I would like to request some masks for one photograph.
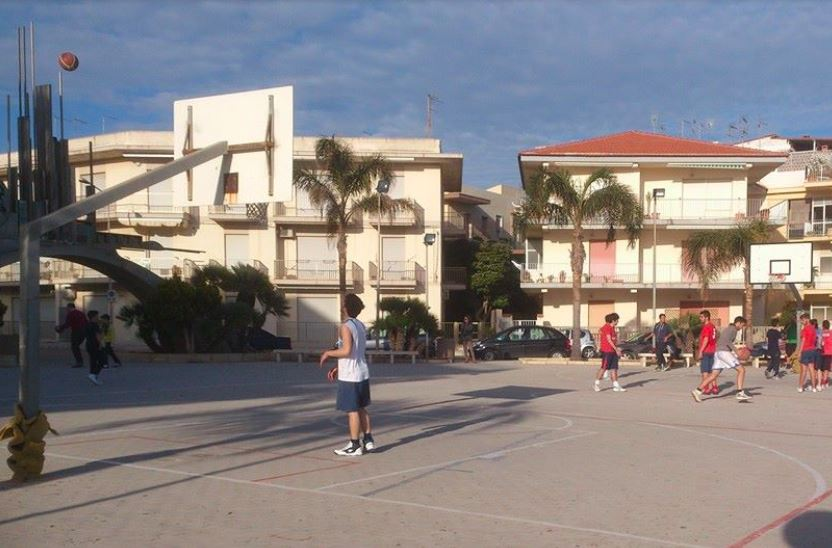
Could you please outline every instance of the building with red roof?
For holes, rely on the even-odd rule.
[[[757,182],[787,160],[789,153],[744,147],[640,131],[626,131],[581,140],[545,145],[522,151],[517,156],[523,187],[536,172],[567,169],[577,184],[599,168],[607,168],[637,196],[645,212],[642,232],[634,247],[630,247],[623,232],[608,246],[605,240],[608,228],[599,219],[584,227],[584,249],[586,256],[582,279],[582,326],[594,329],[603,324],[603,317],[613,310],[621,316],[620,328],[635,332],[651,325],[654,317],[663,312],[671,317],[708,307],[723,322],[742,312],[744,280],[742,271],[729,272],[711,285],[707,303],[700,298],[700,284],[694,275],[682,270],[682,243],[693,230],[734,227],[738,221],[753,217],[765,218],[774,226],[785,224],[785,210],[781,208],[763,209],[765,189]],[[525,244],[525,262],[521,266],[521,287],[540,299],[542,311],[539,319],[556,326],[572,326],[572,276],[570,260],[573,227],[547,223],[528,229]],[[651,302],[655,279],[656,303]]]

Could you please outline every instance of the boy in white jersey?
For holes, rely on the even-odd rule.
[[[360,298],[354,294],[347,294],[344,299],[344,307],[342,312],[347,318],[340,327],[339,348],[323,352],[319,364],[322,368],[328,358],[338,358],[338,365],[330,370],[327,376],[330,382],[337,381],[338,386],[336,408],[347,413],[349,425],[350,441],[344,448],[334,450],[335,454],[345,456],[358,456],[374,450],[375,446],[371,431],[370,415],[365,408],[371,403],[370,394],[369,371],[365,356],[366,328],[356,317],[364,307]],[[360,432],[364,432],[363,445],[359,442]]]

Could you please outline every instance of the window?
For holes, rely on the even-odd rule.
[[[825,235],[828,229],[832,227],[832,199],[817,199],[812,201],[811,216],[811,221],[813,233],[817,235]]]
[[[810,307],[810,317],[815,318],[820,322],[827,320],[832,320],[832,307],[826,306],[814,306],[814,305]]]
[[[540,327],[533,327],[529,329],[530,334],[529,338],[532,340],[544,340],[552,338],[551,334],[544,329]]]
[[[527,240],[527,244],[526,257],[527,269],[534,270],[538,269],[542,259],[542,245],[543,243],[541,238],[532,238]]]
[[[515,329],[509,333],[509,340],[514,341],[519,341],[523,339],[523,335],[525,330],[522,328],[519,328]]]
[[[819,273],[822,275],[832,275],[832,256],[827,257],[820,257]]]
[[[237,201],[237,197],[239,189],[238,173],[227,173],[224,177],[224,194],[225,196],[224,203],[229,204],[235,204]]]
[[[503,229],[504,227],[503,215],[496,215],[496,224],[499,229]]]

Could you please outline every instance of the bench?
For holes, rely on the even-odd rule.
[[[648,359],[655,360],[655,353],[639,353],[638,356],[640,360],[642,367],[646,367],[649,365],[647,363]],[[685,360],[685,367],[687,368],[691,367],[691,363],[693,359],[693,353],[681,353],[680,358]],[[668,364],[671,364],[674,358],[668,353],[664,353]]]
[[[319,355],[321,351],[300,350],[282,349],[277,350],[273,350],[276,363],[280,363],[283,356],[295,356],[297,363],[303,363],[305,356]]]
[[[382,350],[367,350],[366,355],[369,363],[372,364],[374,357],[389,357],[389,363],[393,364],[396,357],[409,357],[412,365],[416,363],[416,359],[419,354],[419,351],[404,351]]]

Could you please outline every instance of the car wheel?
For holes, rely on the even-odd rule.
[[[585,359],[589,359],[595,356],[595,350],[591,347],[587,347],[582,350],[582,357]]]
[[[633,360],[637,359],[637,356],[632,352],[625,352],[622,354],[625,359]]]
[[[552,358],[563,358],[567,357],[565,351],[555,350],[551,355]]]
[[[492,350],[486,350],[483,354],[483,360],[486,361],[494,361],[496,358],[496,353]]]

